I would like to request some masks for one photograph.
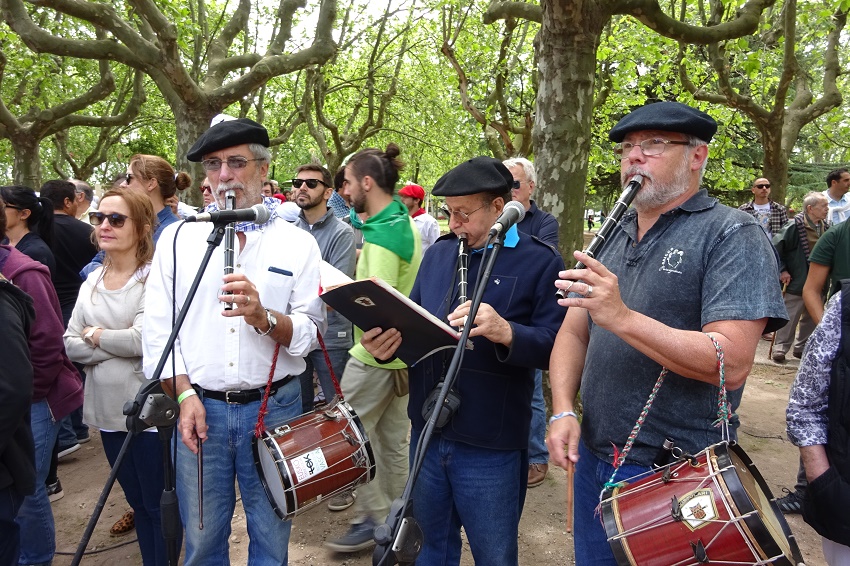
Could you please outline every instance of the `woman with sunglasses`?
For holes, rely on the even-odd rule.
[[[176,222],[180,219],[166,203],[168,199],[176,195],[177,191],[182,191],[192,186],[192,180],[188,173],[181,171],[177,174],[173,167],[164,159],[158,156],[141,154],[136,154],[131,157],[122,187],[138,192],[147,196],[152,204],[156,219],[152,240],[156,242],[162,230],[171,223]]]
[[[84,364],[87,377],[85,385],[84,420],[100,429],[103,447],[110,465],[114,465],[127,433],[123,404],[135,397],[141,385],[146,382],[142,370],[141,326],[143,317],[145,285],[153,253],[152,231],[156,221],[151,200],[140,191],[120,189],[108,191],[100,201],[99,210],[89,215],[98,245],[105,254],[103,265],[92,272],[81,288],[64,340],[70,359]],[[159,503],[164,483],[164,473],[160,442],[154,429],[135,436],[129,447],[117,478],[134,513],[138,540],[145,566],[167,564],[166,546],[162,536]]]
[[[52,274],[55,270],[55,259],[51,249],[53,236],[53,206],[50,201],[37,195],[33,189],[23,186],[2,186],[0,190],[0,198],[5,202],[6,230],[7,243],[31,258],[47,266]]]

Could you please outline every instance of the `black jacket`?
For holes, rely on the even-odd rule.
[[[28,345],[28,335],[35,316],[31,298],[0,275],[0,326],[4,335],[0,343],[0,428],[0,490],[11,487],[24,495],[33,494],[35,486],[35,464],[33,440],[30,423],[30,412],[33,376]]]

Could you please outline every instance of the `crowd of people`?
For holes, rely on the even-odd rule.
[[[527,489],[544,484],[550,463],[568,469],[574,486],[574,544],[577,565],[618,564],[597,510],[605,490],[654,469],[660,448],[669,440],[690,455],[737,435],[737,408],[761,338],[772,340],[771,360],[802,359],[787,411],[788,436],[801,450],[798,484],[776,503],[783,513],[801,513],[824,538],[824,553],[830,565],[850,562],[850,536],[842,513],[850,499],[850,388],[845,385],[850,325],[850,246],[846,216],[850,173],[842,169],[829,173],[826,191],[807,193],[796,216],[770,198],[771,180],[759,177],[752,184],[753,199],[736,210],[721,204],[702,187],[709,145],[719,126],[710,115],[681,103],[663,102],[640,107],[623,117],[608,134],[620,161],[622,186],[637,182],[641,188],[598,254],[573,253],[584,269],[568,269],[558,249],[560,224],[531,198],[539,179],[531,160],[478,157],[456,164],[437,181],[430,194],[443,200],[449,231],[442,236],[424,187],[411,183],[398,188],[405,167],[397,144],[357,151],[335,173],[314,162],[297,167],[284,190],[268,176],[271,157],[268,130],[248,118],[216,120],[185,156],[203,167],[203,211],[258,208],[268,213],[232,225],[233,264],[218,252],[195,283],[210,228],[179,220],[197,212],[176,196],[194,183],[159,156],[133,155],[123,173],[99,199],[85,182],[53,180],[39,188],[0,186],[0,323],[4,328],[4,363],[0,368],[0,564],[51,564],[56,550],[51,502],[63,497],[57,464],[98,431],[108,463],[115,466],[129,433],[121,407],[152,379],[180,405],[174,468],[181,531],[176,540],[186,566],[225,563],[238,488],[247,523],[249,564],[287,564],[291,521],[281,519],[256,464],[252,439],[262,423],[278,425],[345,398],[369,439],[375,474],[371,482],[335,493],[325,504],[333,512],[353,507],[355,517],[347,531],[325,541],[329,550],[345,554],[368,549],[404,488],[414,460],[421,465],[412,492],[412,514],[423,533],[417,565],[460,564],[464,533],[476,564],[518,565],[518,535]],[[323,263],[354,279],[379,278],[429,313],[459,330],[468,326],[472,346],[462,357],[452,394],[458,404],[445,414],[426,448],[422,443],[431,404],[452,360],[452,351],[440,350],[410,366],[395,355],[407,337],[394,328],[358,328],[321,301]],[[117,477],[130,509],[111,529],[114,535],[135,529],[144,565],[169,564],[160,498],[169,478],[157,429],[134,435]],[[462,270],[470,289],[483,284],[483,300],[474,314],[457,281]],[[722,392],[728,395],[727,427],[717,427],[713,408]],[[511,200],[525,211],[518,221],[503,228]],[[176,314],[185,308],[185,323],[166,352]],[[543,373],[550,371],[552,411],[543,399]],[[501,239],[490,272],[483,267],[494,252],[494,232]]]

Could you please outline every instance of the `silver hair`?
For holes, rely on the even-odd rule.
[[[525,158],[519,157],[505,160],[502,163],[509,169],[518,166],[522,167],[526,177],[526,180],[536,185],[536,171],[533,163]]]
[[[688,135],[687,139],[688,137],[689,147],[694,148],[701,146],[707,146],[708,144],[706,141],[693,135]],[[708,155],[703,162],[701,167],[699,171],[699,185],[701,185],[705,172],[707,165],[708,159]]]
[[[269,164],[271,160],[271,155],[270,150],[266,147],[260,144],[256,143],[252,143],[248,145],[249,150],[256,159],[262,163]]]
[[[804,212],[808,206],[814,206],[822,202],[828,202],[827,198],[822,192],[812,191],[804,196],[802,201]]]

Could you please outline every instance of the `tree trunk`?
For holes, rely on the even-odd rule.
[[[175,117],[177,140],[176,163],[174,168],[178,171],[187,171],[193,179],[193,188],[185,192],[189,194],[180,195],[182,200],[193,206],[201,206],[203,201],[202,194],[195,189],[200,186],[206,174],[201,164],[188,161],[186,156],[188,152],[201,135],[209,128],[212,118],[222,111],[203,107],[191,108],[185,103],[168,100]]]
[[[762,138],[764,154],[762,175],[771,182],[771,199],[779,204],[786,205],[785,199],[788,180],[789,157],[784,150],[782,140],[782,122],[778,121],[775,125],[768,125],[762,131]]]
[[[10,140],[14,153],[14,163],[13,168],[15,184],[26,186],[38,191],[42,183],[41,176],[41,164],[39,150],[39,140],[37,136],[13,136]]]
[[[542,0],[543,24],[536,40],[539,65],[539,83],[534,127],[535,163],[538,180],[535,198],[538,205],[558,218],[560,225],[559,233],[560,249],[568,266],[573,265],[572,252],[581,248],[584,223],[585,190],[591,134],[596,56],[603,26],[610,16],[597,3],[562,0]]]

